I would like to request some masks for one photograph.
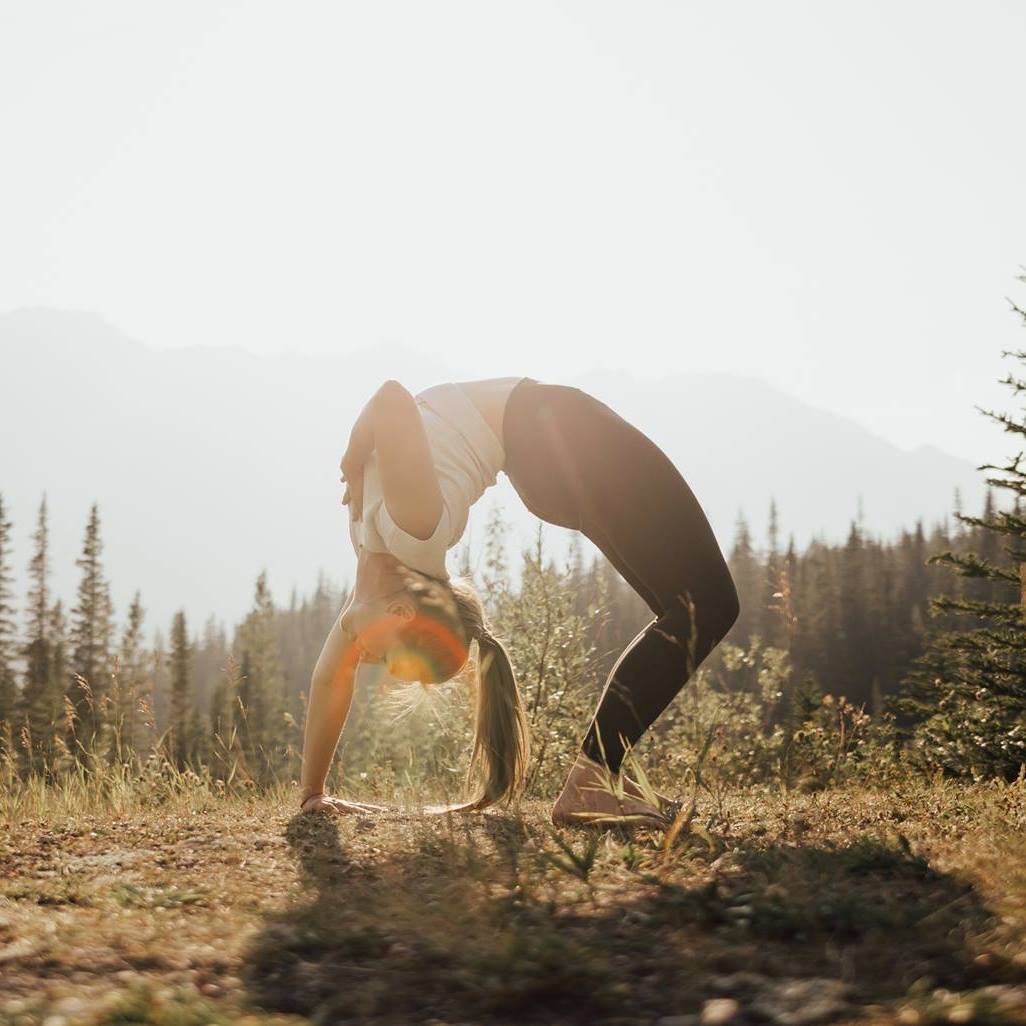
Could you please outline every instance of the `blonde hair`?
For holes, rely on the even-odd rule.
[[[527,718],[508,651],[502,641],[494,635],[477,592],[468,578],[438,579],[409,568],[402,568],[407,590],[417,613],[398,633],[401,644],[419,654],[426,668],[427,685],[449,681],[461,671],[470,657],[470,641],[477,641],[478,656],[472,681],[476,693],[474,741],[465,784],[469,789],[476,774],[481,778],[483,790],[474,803],[477,808],[512,799],[523,790],[530,750],[530,737]]]

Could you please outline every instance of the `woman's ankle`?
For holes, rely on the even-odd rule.
[[[585,752],[581,751],[578,755],[577,759],[571,769],[571,775],[576,774],[580,775],[599,776],[605,777],[609,775],[616,776],[618,774],[612,772],[602,763],[595,760]]]
[[[615,774],[611,774],[607,767],[595,761],[585,754],[581,753],[569,772],[560,797],[561,801],[576,804],[581,801],[587,801],[594,790],[616,792],[619,788],[619,782]]]

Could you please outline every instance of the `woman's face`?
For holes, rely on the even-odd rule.
[[[417,680],[413,663],[419,668],[420,662],[409,659],[399,636],[400,631],[416,614],[414,603],[407,592],[401,591],[385,598],[366,601],[355,599],[342,616],[342,627],[355,635],[361,651],[361,662],[385,663],[391,675],[400,679]]]

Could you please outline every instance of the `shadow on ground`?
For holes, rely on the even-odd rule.
[[[752,837],[721,858],[692,848],[675,851],[667,864],[652,841],[567,832],[574,858],[559,849],[545,823],[495,815],[398,825],[317,815],[298,815],[285,830],[306,885],[307,896],[270,916],[247,950],[245,980],[251,999],[268,1010],[297,1013],[324,1023],[420,1022],[435,1019],[456,1023],[633,1022],[698,1011],[705,999],[726,993],[739,998],[745,1018],[758,1019],[760,981],[813,977],[846,981],[846,1004],[887,1003],[917,985],[961,990],[1012,979],[1009,967],[975,959],[977,939],[986,934],[993,917],[966,882],[936,872],[903,843],[862,836],[843,846],[795,846]]]

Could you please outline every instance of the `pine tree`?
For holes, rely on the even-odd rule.
[[[192,705],[198,710],[210,710],[213,693],[224,674],[223,670],[228,652],[227,640],[223,626],[214,616],[208,616],[199,639],[193,644],[191,670]],[[297,605],[294,612],[288,614],[292,620],[300,619],[300,611]],[[294,604],[299,600],[293,599]]]
[[[509,588],[509,574],[505,548],[505,537],[508,530],[501,508],[496,503],[490,507],[485,529],[484,569],[481,596],[486,609],[492,612],[496,610],[503,596]]]
[[[868,699],[871,688],[871,663],[873,646],[880,642],[873,635],[869,620],[870,592],[871,588],[867,568],[867,550],[864,537],[857,521],[852,521],[847,542],[841,554],[840,620],[843,658],[837,669],[837,677],[830,682],[831,689],[858,703]]]
[[[36,529],[33,535],[34,550],[29,569],[30,588],[28,597],[29,607],[29,623],[28,628],[30,640],[45,637],[49,605],[49,539],[47,498],[44,492],[38,512]]]
[[[944,566],[969,582],[987,584],[960,598],[942,595],[931,600],[932,613],[954,613],[965,626],[937,632],[902,683],[902,695],[897,708],[913,725],[907,736],[911,758],[960,774],[1013,778],[1026,761],[1026,521],[1016,512],[997,511],[989,495],[981,518],[958,513],[959,522],[974,529],[978,551],[956,552],[950,549],[930,557],[928,563]],[[986,478],[988,485],[1012,491],[1018,498],[1026,493],[1026,474],[1022,450],[1006,465],[983,464],[979,469],[996,471],[1004,476]],[[980,409],[982,413],[1003,426],[1005,432],[1026,438],[1026,410],[1021,417]],[[1026,382],[1009,373],[1000,383],[1010,386],[1015,396],[1026,390]],[[1001,353],[1026,363],[1026,350]],[[1026,312],[1016,309],[1026,322]]]
[[[158,739],[167,732],[169,720],[170,695],[169,662],[165,639],[159,627],[155,629],[150,662],[151,674],[150,704],[152,711],[154,732]]]
[[[457,556],[457,575],[469,578],[473,576],[473,566],[471,560],[471,547],[469,538],[462,543]]]
[[[954,491],[953,504],[953,511],[956,522],[956,540],[963,541],[965,534],[965,528],[961,521],[961,517],[964,513],[963,498],[960,488],[956,487]]]
[[[811,673],[806,673],[796,685],[794,689],[792,708],[792,716],[795,724],[800,725],[812,719],[822,700],[822,694],[816,679]]]
[[[13,734],[16,715],[17,690],[16,685],[16,651],[17,645],[11,564],[12,548],[11,532],[14,524],[8,519],[2,495],[0,493],[0,756],[3,753],[5,731],[1,728],[4,723],[10,726]]]
[[[987,564],[993,564],[1001,559],[999,532],[987,529],[983,525],[995,522],[996,505],[992,487],[988,487],[986,491],[983,511],[978,521],[962,521],[970,524],[973,529],[970,533],[970,545],[981,561]],[[966,581],[963,594],[966,598],[984,601],[995,596],[991,578],[984,576],[969,576]]]
[[[222,757],[229,744],[229,739],[232,729],[232,710],[230,706],[231,686],[231,666],[230,662],[224,668],[215,682],[212,690],[209,713],[210,731],[213,750],[216,758],[212,760],[214,774],[224,779],[227,769]]]
[[[209,745],[207,735],[204,729],[203,719],[197,707],[194,703],[189,714],[187,731],[188,737],[186,756],[186,761],[190,764],[198,767],[209,759]]]
[[[142,746],[142,719],[140,703],[145,693],[146,677],[146,654],[143,648],[143,624],[145,613],[141,603],[141,596],[137,590],[129,608],[127,623],[122,634],[120,646],[118,682],[119,692],[115,713],[118,725],[118,734],[124,756],[135,752]]]
[[[168,743],[168,751],[173,762],[180,770],[186,766],[190,752],[189,706],[190,694],[190,665],[191,653],[184,611],[179,611],[174,615],[171,631],[170,673],[171,679],[171,698]]]
[[[112,609],[109,588],[103,574],[101,562],[102,547],[98,506],[94,503],[91,508],[81,556],[75,561],[81,572],[76,605],[73,610],[71,636],[71,666],[74,677],[69,688],[77,719],[77,730],[82,746],[78,751],[90,750],[104,725],[103,711],[111,665]]]
[[[237,633],[237,646],[240,653],[241,678],[238,698],[241,706],[237,712],[247,760],[254,773],[263,779],[269,779],[277,767],[286,739],[284,676],[281,669],[275,623],[276,614],[264,570],[257,578],[253,606]]]
[[[764,597],[763,581],[764,573],[754,549],[750,529],[743,513],[739,512],[736,525],[734,541],[728,562],[739,596],[741,611],[738,619],[726,637],[732,642],[746,647],[749,640],[761,627],[759,606]]]
[[[776,499],[771,497],[767,535],[768,545],[765,565],[762,575],[762,584],[757,611],[757,632],[767,646],[780,647],[786,645],[785,626],[777,608],[777,603],[774,596],[780,591],[782,562],[779,550],[779,517]]]
[[[259,722],[254,713],[257,709],[257,699],[252,695],[253,685],[251,658],[248,650],[244,646],[237,661],[238,671],[236,690],[232,703],[232,711],[235,727],[241,740],[242,748],[250,765],[254,765],[253,758],[259,747],[260,739],[258,731]]]
[[[818,539],[814,539],[802,557],[792,590],[792,602],[795,614],[794,627],[790,649],[795,679],[811,673],[822,690],[838,693],[837,670],[843,659],[840,604],[839,563],[836,551]]]
[[[45,753],[52,742],[55,726],[53,710],[56,702],[53,674],[53,653],[51,641],[51,613],[49,605],[49,539],[47,499],[45,493],[39,505],[36,528],[33,534],[33,553],[29,566],[28,619],[26,640],[23,651],[25,669],[19,714],[19,735],[23,740],[25,767],[30,771],[40,771],[45,764]],[[63,695],[63,680],[58,693]]]
[[[61,722],[66,713],[65,702],[65,689],[69,671],[68,663],[69,653],[68,629],[62,600],[57,599],[50,608],[48,626],[48,640],[50,653],[49,666],[49,682],[45,692],[45,702],[41,710],[41,715],[44,726],[44,756],[47,765],[55,765],[58,753],[65,759],[68,750],[60,746],[59,742],[63,741]]]

